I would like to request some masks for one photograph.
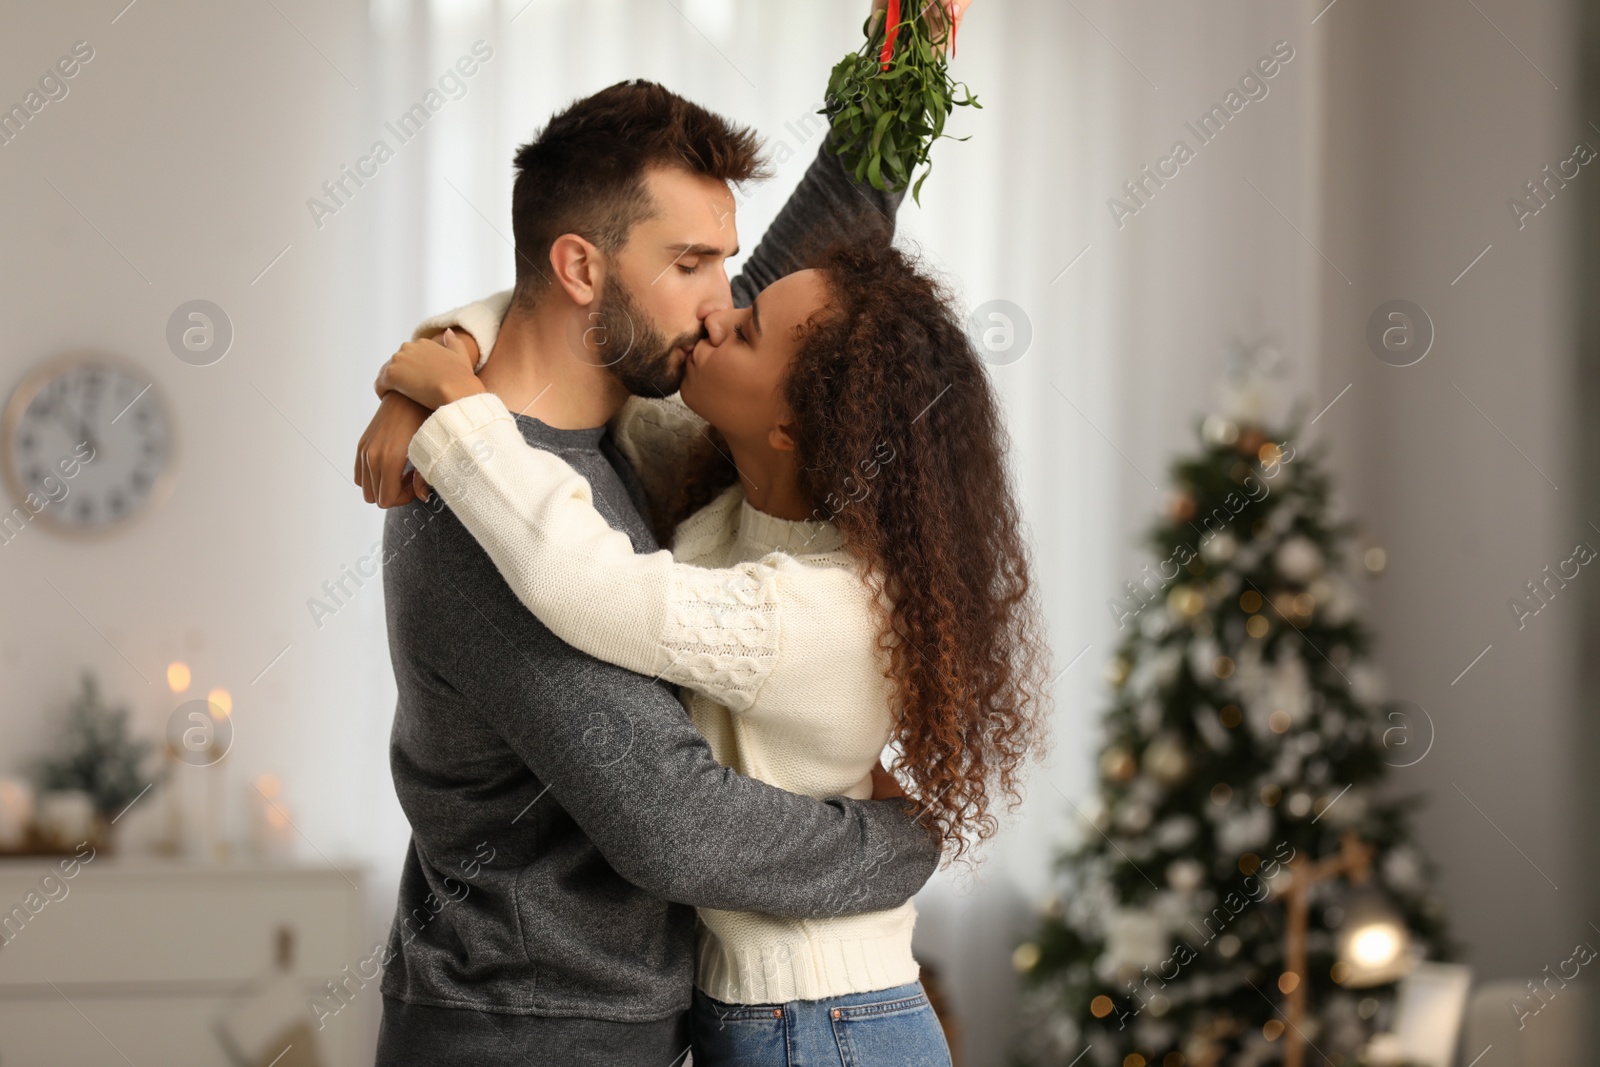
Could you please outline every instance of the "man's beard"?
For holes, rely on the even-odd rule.
[[[679,389],[685,366],[681,362],[674,368],[673,357],[678,350],[697,341],[702,333],[698,330],[681,335],[669,341],[640,309],[627,288],[618,279],[610,278],[604,287],[595,312],[591,336],[598,330],[599,356],[632,396],[657,397],[670,395]]]

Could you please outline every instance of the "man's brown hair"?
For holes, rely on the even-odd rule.
[[[735,125],[654,82],[637,79],[618,83],[580,100],[556,116],[516,154],[512,214],[517,262],[516,301],[525,305],[535,302],[549,283],[548,257],[555,239],[566,233],[576,233],[610,254],[623,247],[633,226],[655,211],[644,180],[647,168],[667,165],[735,184],[767,176],[757,137],[750,129]]]

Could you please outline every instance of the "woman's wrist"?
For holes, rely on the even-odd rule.
[[[480,379],[475,375],[468,375],[458,379],[453,378],[440,384],[439,392],[440,406],[446,405],[469,396],[487,392]]]

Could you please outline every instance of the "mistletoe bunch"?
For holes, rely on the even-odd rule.
[[[920,188],[930,172],[929,154],[932,142],[944,136],[944,123],[956,106],[982,107],[968,86],[951,78],[942,45],[954,46],[954,24],[939,4],[911,0],[911,17],[901,18],[900,0],[888,0],[887,12],[874,12],[864,26],[866,42],[859,51],[846,56],[833,69],[821,114],[828,116],[836,135],[838,151],[858,181],[865,180],[878,190],[904,191],[917,167],[928,166],[911,191],[920,205]]]

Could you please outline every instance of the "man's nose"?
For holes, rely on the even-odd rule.
[[[701,318],[704,319],[713,312],[730,310],[733,306],[731,286],[724,269],[719,265],[719,269],[715,271],[711,290],[701,304]]]
[[[709,342],[713,347],[720,346],[726,338],[728,331],[726,320],[729,311],[720,309],[707,315],[702,322]]]

